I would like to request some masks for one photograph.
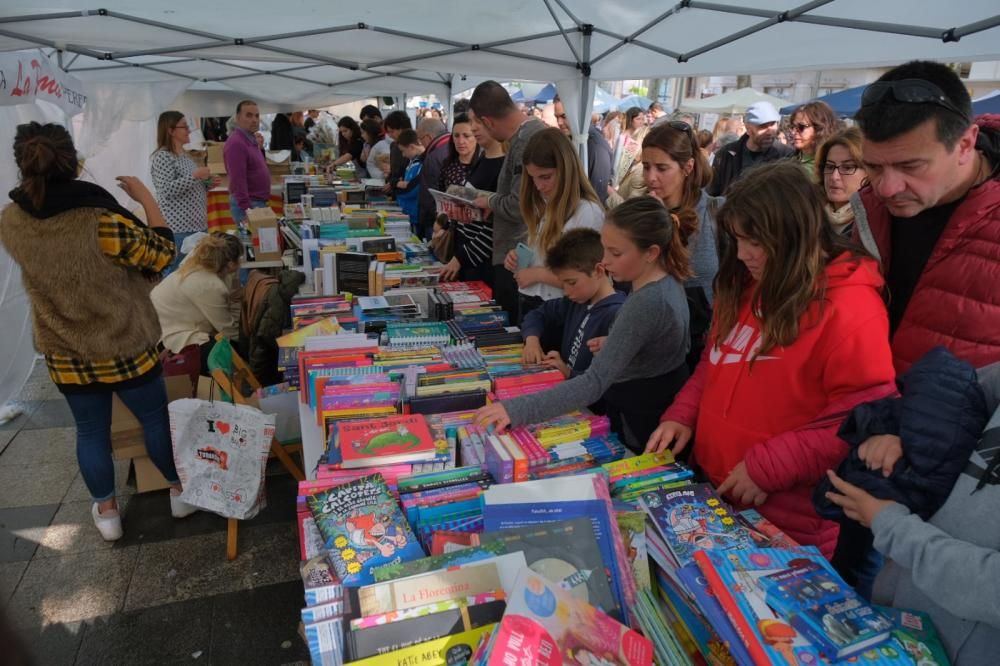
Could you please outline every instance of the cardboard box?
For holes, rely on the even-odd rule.
[[[269,207],[252,209],[247,212],[247,220],[252,233],[252,238],[256,261],[281,261],[282,257],[281,234],[277,216]]]
[[[170,485],[153,463],[147,455],[133,458],[132,462],[135,472],[137,492],[140,493],[150,492],[170,487]]]
[[[207,147],[206,151],[207,157],[207,165],[213,175],[222,175],[227,173],[225,165],[223,153],[224,143],[220,142],[206,142]]]
[[[113,397],[112,410],[111,437],[113,456],[117,459],[122,460],[145,454],[145,447],[142,428],[138,421],[116,395]],[[168,402],[191,397],[191,380],[186,376],[165,377]]]

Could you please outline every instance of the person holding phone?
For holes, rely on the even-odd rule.
[[[545,267],[546,253],[566,231],[577,228],[589,228],[599,232],[604,223],[604,209],[592,187],[571,144],[557,128],[548,128],[535,133],[528,142],[523,155],[524,172],[528,177],[521,180],[521,212],[528,230],[528,242],[521,244],[507,254],[504,266],[513,273],[519,289],[519,322],[529,312],[546,301],[563,297],[562,283],[552,271]]]

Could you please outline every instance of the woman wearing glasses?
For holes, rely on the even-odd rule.
[[[842,123],[829,105],[820,101],[812,101],[797,108],[791,115],[790,129],[792,146],[796,150],[794,157],[807,168],[811,176],[817,149],[827,138],[841,129]]]
[[[608,197],[605,203],[610,209],[623,201],[645,193],[641,163],[642,142],[649,128],[646,124],[644,112],[638,107],[632,107],[625,113],[625,127],[620,138],[620,146],[616,151],[617,157],[612,178],[612,184],[608,188]]]
[[[712,313],[712,286],[718,267],[715,212],[726,200],[722,197],[711,197],[705,190],[712,178],[712,171],[691,126],[681,121],[672,121],[654,126],[643,140],[641,157],[644,182],[649,193],[659,199],[677,220],[680,240],[689,248],[693,276],[684,283],[690,312],[691,349],[687,358],[689,368],[693,370],[701,356]]]
[[[182,250],[184,240],[192,234],[207,231],[207,190],[220,184],[222,178],[212,175],[208,166],[198,166],[182,147],[189,142],[190,128],[187,120],[179,111],[166,111],[159,115],[157,133],[157,150],[151,155],[151,176],[159,206],[174,236],[177,251],[173,262],[164,274],[171,272],[179,266],[184,257]]]
[[[849,199],[861,188],[867,177],[862,160],[862,138],[859,130],[853,127],[834,134],[820,146],[816,158],[816,179],[823,188],[826,198],[826,211],[834,231],[843,236],[850,237],[854,224],[854,213]]]

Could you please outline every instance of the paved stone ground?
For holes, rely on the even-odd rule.
[[[136,495],[128,464],[116,462],[118,496],[126,536],[112,545],[102,541],[90,517],[91,501],[76,464],[74,423],[68,407],[39,361],[17,400],[25,413],[0,427],[0,606],[40,665],[239,664],[308,664],[308,650],[297,633],[302,598],[295,519],[295,481],[277,466],[267,478],[268,508],[240,526],[239,558],[229,563],[225,558],[225,519],[203,512],[178,521],[170,517],[167,490]]]

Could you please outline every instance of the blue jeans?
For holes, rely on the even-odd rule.
[[[231,196],[229,197],[232,219],[239,225],[244,224],[246,215],[244,210],[238,205],[235,197]],[[268,207],[268,201],[260,199],[251,199],[251,208],[263,208]]]
[[[115,471],[112,459],[111,444],[112,393],[92,393],[64,394],[76,422],[78,464],[86,486],[96,502],[105,501],[115,496]],[[167,393],[162,375],[134,387],[116,391],[117,395],[142,426],[147,453],[154,464],[171,485],[179,482],[174,463],[167,407]]]

